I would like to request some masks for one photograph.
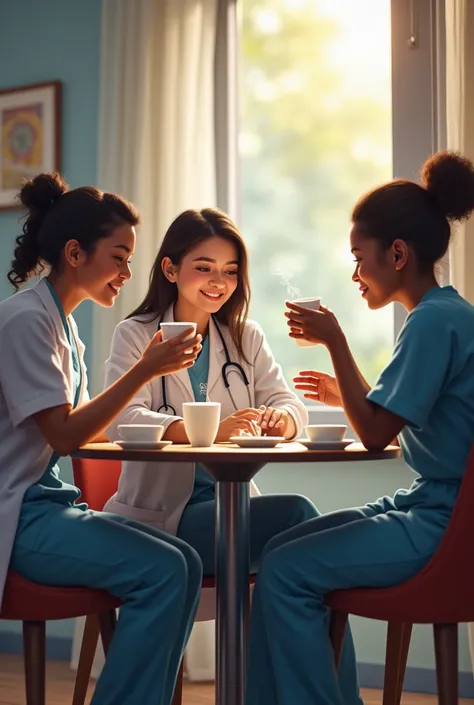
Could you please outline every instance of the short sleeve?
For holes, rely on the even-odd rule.
[[[410,313],[398,337],[391,361],[382,372],[374,387],[367,396],[368,399],[406,420],[410,425],[420,428],[425,425],[435,404],[441,393],[448,376],[452,358],[452,337],[448,319],[435,310],[427,308]]]
[[[45,409],[69,403],[68,391],[69,387],[67,378],[63,370],[57,343],[57,334],[53,323],[46,311],[26,310],[14,316],[2,326],[0,333],[0,382],[12,423],[17,426],[30,416]]]

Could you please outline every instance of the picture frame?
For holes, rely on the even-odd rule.
[[[0,90],[0,210],[16,209],[21,207],[16,198],[24,179],[29,179],[42,172],[60,171],[61,121],[61,81],[51,81]]]

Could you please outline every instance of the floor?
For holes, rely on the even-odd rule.
[[[0,655],[0,705],[24,705],[25,701],[23,677],[23,666],[21,656]],[[72,700],[72,694],[74,675],[66,662],[49,662],[47,673],[47,705],[69,705]],[[200,684],[186,684],[184,688],[183,705],[214,705],[214,691],[213,684]],[[402,701],[403,705],[436,705],[437,701],[436,696],[407,693],[403,694]],[[362,695],[365,705],[381,705],[381,691],[364,689]],[[459,699],[459,705],[473,705],[474,701],[467,699]],[[89,693],[92,694],[92,686]]]

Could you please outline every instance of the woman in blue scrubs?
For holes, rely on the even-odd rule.
[[[36,284],[0,303],[0,598],[9,563],[14,570],[34,582],[55,586],[82,586],[105,589],[123,600],[116,631],[92,701],[93,705],[167,705],[171,702],[177,673],[199,601],[203,565],[196,552],[181,539],[113,514],[92,512],[83,504],[77,504],[79,489],[60,480],[57,460],[87,442],[105,440],[104,430],[141,387],[155,377],[190,368],[200,350],[200,336],[184,343],[185,335],[163,343],[160,334],[155,335],[130,370],[94,400],[88,400],[84,350],[71,312],[85,299],[109,308],[131,275],[129,264],[134,250],[138,212],[121,197],[89,187],[70,190],[58,174],[41,174],[21,187],[20,200],[28,214],[17,242],[8,278],[16,289],[47,266],[49,273]]]
[[[382,449],[398,437],[405,462],[417,474],[410,488],[360,507],[328,513],[287,531],[268,542],[253,598],[247,700],[247,705],[353,705],[360,704],[354,650],[349,630],[346,636],[340,670],[336,673],[328,629],[329,615],[324,603],[325,595],[334,589],[394,586],[414,576],[434,555],[450,519],[474,437],[474,308],[451,286],[439,287],[433,268],[448,250],[453,222],[468,218],[474,208],[474,165],[454,153],[441,152],[429,159],[422,169],[421,184],[396,179],[364,195],[353,208],[350,244],[356,265],[352,278],[371,310],[398,301],[408,312],[391,360],[372,389],[363,378],[335,316],[327,307],[314,312],[289,303],[286,314],[291,336],[327,346],[336,377],[315,371],[303,371],[294,381],[308,398],[344,407],[350,423],[367,449]]]

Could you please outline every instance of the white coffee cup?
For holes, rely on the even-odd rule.
[[[192,332],[186,339],[190,339],[196,336],[197,324],[194,322],[160,322],[160,329],[162,332],[162,340],[165,341],[173,338],[178,336],[188,329],[192,328]]]
[[[347,425],[339,425],[322,424],[318,425],[309,425],[304,428],[310,441],[317,442],[315,441],[324,442],[337,442],[343,440],[347,430]]]
[[[157,442],[161,440],[164,432],[164,426],[160,425],[144,424],[123,424],[118,426],[118,432],[124,441],[143,442]]]
[[[302,298],[291,301],[301,307],[313,310],[319,310],[321,301],[321,297],[313,297],[309,298]],[[308,347],[312,346],[317,345],[317,343],[313,343],[302,339],[295,339],[296,344],[300,347]]]
[[[190,443],[193,447],[207,447],[212,446],[217,435],[220,421],[221,405],[219,402],[185,402],[183,405],[183,416],[185,429]]]

